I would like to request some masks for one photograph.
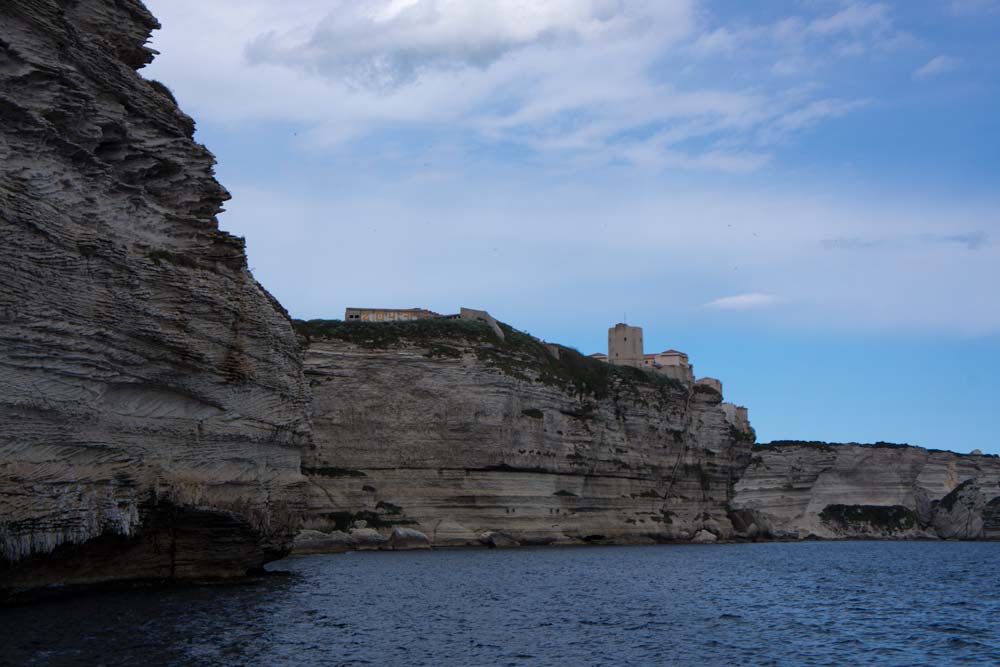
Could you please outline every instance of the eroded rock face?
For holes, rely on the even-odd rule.
[[[977,479],[969,479],[961,484],[939,501],[936,505],[932,523],[935,530],[940,537],[947,539],[982,539],[985,535],[985,522],[984,511],[993,498],[989,497],[995,494],[996,500],[1000,502],[1000,490],[994,489],[988,492]]]
[[[749,465],[735,486],[734,511],[744,523],[756,525],[762,535],[780,538],[822,537],[827,538],[950,538],[975,539],[987,536],[985,526],[991,516],[987,507],[993,498],[1000,498],[1000,458],[978,455],[965,455],[905,446],[830,445],[823,443],[768,445],[755,449]]]
[[[410,528],[406,528],[397,526],[393,530],[389,538],[389,546],[395,550],[410,550],[427,549],[431,547],[428,537],[423,533],[417,530]]]
[[[492,531],[487,531],[479,536],[479,542],[485,546],[492,548],[508,548],[521,546],[512,536],[502,532]]]
[[[983,533],[982,537],[985,539],[1000,540],[1000,495],[987,502],[982,512],[983,524]]]
[[[329,533],[312,530],[301,530],[296,537],[293,546],[293,554],[302,555],[325,553],[336,553],[353,550],[358,547],[358,540],[350,535],[341,531],[333,531]]]
[[[386,535],[396,526],[420,529],[435,546],[482,545],[484,535],[504,535],[503,544],[630,543],[691,539],[700,529],[726,540],[735,534],[726,510],[733,482],[748,460],[753,430],[739,431],[725,418],[720,394],[710,387],[685,385],[630,369],[616,371],[569,350],[547,347],[507,327],[503,341],[483,325],[444,321],[425,321],[403,324],[337,324],[304,328],[312,337],[306,353],[306,373],[313,399],[314,449],[305,455],[303,466],[312,488],[307,527],[326,531],[344,529],[359,519]]]
[[[228,193],[213,178],[213,157],[192,139],[193,121],[178,109],[168,91],[139,77],[135,70],[152,58],[144,44],[157,21],[136,0],[17,0],[0,5],[0,344],[0,589],[139,578],[226,576],[255,567],[288,548],[298,513],[300,449],[308,436],[298,345],[285,313],[248,273],[242,240],[219,231],[215,217]]]

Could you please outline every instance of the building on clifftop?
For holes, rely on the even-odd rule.
[[[439,318],[443,315],[421,308],[398,309],[364,308],[349,308],[345,310],[345,321],[381,322],[404,321],[411,321],[425,319]]]
[[[350,308],[345,309],[344,320],[350,322],[402,322],[432,319],[457,319],[474,322],[479,322],[489,326],[501,340],[505,340],[505,335],[497,320],[485,310],[470,309],[462,307],[459,314],[445,315],[421,308],[399,309],[364,308]]]
[[[627,366],[642,368],[644,364],[642,327],[633,327],[621,322],[608,330],[608,356],[607,361],[613,365]]]
[[[673,349],[654,354],[645,354],[643,347],[643,328],[620,323],[608,330],[608,356],[596,354],[591,357],[615,365],[628,366],[656,372],[692,385],[695,380],[693,367],[690,363],[687,354]]]

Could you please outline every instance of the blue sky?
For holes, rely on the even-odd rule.
[[[1000,0],[739,2],[732,0],[310,0],[280,4],[265,0],[146,0],[165,27],[153,37],[161,56],[142,73],[166,83],[198,123],[198,138],[218,156],[218,177],[235,196],[220,219],[223,228],[246,237],[253,273],[298,317],[340,317],[346,305],[422,306],[444,311],[477,306],[533,334],[593,353],[606,346],[606,329],[623,318],[644,328],[649,351],[674,347],[690,352],[697,373],[722,378],[728,399],[747,405],[761,441],[781,438],[905,442],[944,449],[1000,451],[1000,149],[1000,61],[996,57]]]

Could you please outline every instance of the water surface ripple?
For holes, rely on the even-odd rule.
[[[0,611],[0,666],[80,665],[199,666],[349,665],[462,667],[667,665],[709,667],[752,667],[1000,665],[1000,543],[846,543],[813,543],[368,553],[290,558],[271,567],[289,572],[255,584],[101,594]]]

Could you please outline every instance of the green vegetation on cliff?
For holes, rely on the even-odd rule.
[[[969,479],[964,481],[942,498],[938,503],[938,507],[946,511],[951,511],[954,507],[955,504],[961,496],[970,486],[974,486],[976,482],[974,479]]]
[[[497,338],[487,324],[453,319],[427,319],[406,322],[370,322],[331,320],[292,320],[296,332],[310,341],[314,339],[337,339],[371,349],[389,349],[411,344],[430,344],[442,340],[463,341],[467,343],[486,343]]]
[[[837,443],[821,441],[778,440],[767,443],[758,444],[755,449],[762,450],[774,450],[787,447],[801,447],[815,449],[823,451],[833,451],[833,448],[845,446],[861,446],[866,447],[892,449],[913,447],[913,445],[892,443],[880,441],[875,443]]]
[[[366,477],[367,475],[361,471],[341,468],[328,466],[320,467],[303,467],[301,469],[303,474],[313,476],[317,476],[333,478],[340,477]]]
[[[880,441],[873,443],[859,443],[855,442],[839,443],[820,441],[778,440],[767,443],[760,443],[754,446],[754,451],[773,451],[788,448],[807,448],[827,452],[832,452],[839,447],[856,446],[877,449],[903,449],[907,448],[920,449],[931,452],[954,454],[958,456],[967,456],[969,455],[946,450],[925,448],[915,445],[895,443]],[[997,458],[996,454],[976,454],[979,456]]]
[[[452,319],[427,319],[407,322],[350,322],[339,320],[293,321],[296,331],[308,342],[325,339],[340,340],[374,350],[416,346],[426,349],[425,356],[432,358],[456,358],[460,356],[455,345],[464,344],[471,347],[476,357],[486,366],[523,381],[534,381],[555,386],[576,395],[604,399],[616,392],[629,393],[638,399],[638,386],[652,386],[667,394],[686,391],[683,384],[671,378],[629,367],[614,366],[585,356],[575,349],[557,345],[548,345],[528,334],[501,323],[504,339],[500,339],[491,328],[483,323]]]
[[[865,524],[888,533],[904,532],[919,526],[919,520],[915,512],[907,507],[897,505],[889,506],[832,504],[826,506],[820,513],[820,517],[825,523],[843,530],[855,530],[860,526]]]

